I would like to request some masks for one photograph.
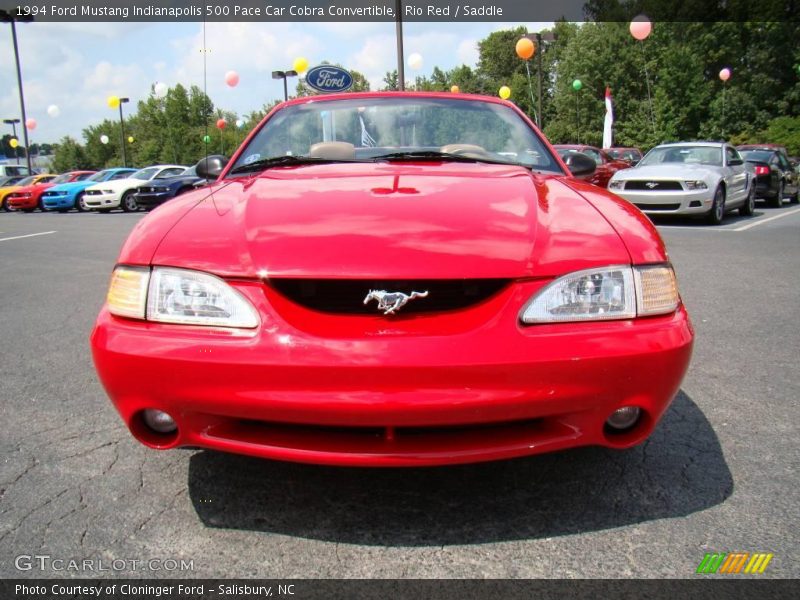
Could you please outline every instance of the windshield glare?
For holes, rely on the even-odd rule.
[[[638,164],[638,166],[649,166],[670,163],[701,164],[705,165],[718,166],[722,166],[722,151],[720,147],[706,146],[695,146],[688,145],[684,146],[667,146],[657,147],[651,150]]]
[[[35,178],[35,176],[29,176],[17,182],[15,185],[22,186],[24,186],[32,184]]]
[[[55,184],[58,184],[62,183],[69,182],[72,175],[68,173],[66,173],[58,176],[54,178],[51,182]]]
[[[151,180],[158,170],[157,168],[145,168],[128,175],[128,178],[132,178],[142,180]]]
[[[242,153],[232,169],[265,159],[288,156],[308,156],[312,145],[324,142],[345,142],[352,145],[354,154],[350,160],[371,160],[387,154],[406,152],[454,152],[450,145],[478,146],[478,153],[488,161],[523,165],[532,169],[562,173],[561,168],[536,134],[519,115],[507,106],[484,101],[422,97],[418,98],[365,98],[311,102],[289,106],[278,111],[259,131]]]

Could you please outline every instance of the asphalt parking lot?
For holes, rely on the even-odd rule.
[[[384,470],[331,468],[279,463],[197,450],[155,452],[140,445],[128,434],[96,379],[87,340],[120,245],[141,214],[0,214],[0,398],[3,408],[0,435],[0,573],[1,577],[108,576],[96,570],[60,571],[51,567],[18,571],[19,556],[43,555],[66,561],[87,559],[127,566],[109,573],[139,577],[455,577],[692,577],[705,552],[774,552],[764,577],[800,577],[800,452],[798,448],[800,336],[800,208],[787,203],[777,210],[758,204],[755,218],[728,217],[721,228],[683,221],[659,222],[697,333],[694,358],[681,392],[649,442],[627,452],[590,448],[497,463],[449,468]],[[189,562],[188,571],[166,569],[169,560]]]

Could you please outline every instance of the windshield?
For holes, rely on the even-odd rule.
[[[69,182],[72,176],[71,174],[67,173],[59,175],[52,180],[52,183],[57,184],[68,182]]]
[[[484,161],[517,164],[538,170],[562,173],[561,168],[536,134],[515,111],[504,105],[476,100],[401,97],[397,98],[365,98],[311,102],[285,107],[269,119],[241,154],[231,171],[246,165],[271,158],[320,156],[318,149],[312,152],[312,145],[337,141],[337,161],[379,160],[389,154],[427,152],[464,153]]]
[[[158,169],[152,167],[150,168],[145,168],[128,175],[128,178],[132,178],[142,180],[151,180],[158,171]]]
[[[22,186],[24,186],[32,184],[35,178],[35,176],[29,176],[17,182],[15,185]]]
[[[90,177],[87,178],[86,181],[91,181],[96,182],[103,181],[107,178],[111,171],[109,170],[104,170],[96,173]]]
[[[638,166],[649,166],[668,163],[675,163],[698,164],[717,166],[722,166],[722,151],[720,147],[710,146],[679,145],[681,146],[660,146],[653,149],[638,163]]]
[[[752,161],[769,162],[772,157],[773,153],[770,151],[744,151],[740,153],[744,159],[748,161]]]

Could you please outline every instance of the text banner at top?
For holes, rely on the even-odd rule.
[[[266,22],[301,21],[371,21],[470,22],[550,22],[562,19],[569,21],[628,21],[643,11],[653,21],[795,21],[799,18],[793,0],[762,0],[757,3],[731,3],[724,0],[707,0],[677,4],[660,0],[636,2],[620,2],[615,0],[469,0],[50,0],[0,0],[0,7],[5,13],[3,20],[13,19],[49,22],[122,22],[239,21]]]

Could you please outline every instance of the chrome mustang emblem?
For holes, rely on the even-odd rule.
[[[400,292],[388,292],[384,290],[370,290],[363,302],[365,306],[372,300],[376,300],[378,304],[377,308],[384,311],[384,315],[394,314],[411,300],[418,298],[424,298],[428,296],[428,291],[420,292],[412,291],[410,295]]]
[[[648,188],[652,189],[659,186],[659,183],[655,182],[649,182],[645,184]]]

